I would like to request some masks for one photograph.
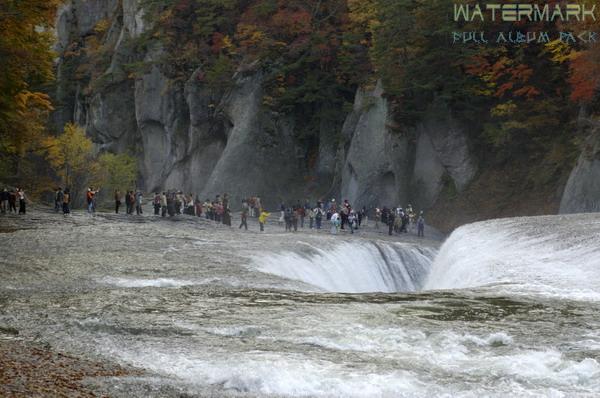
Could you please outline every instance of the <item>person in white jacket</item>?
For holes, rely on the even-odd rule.
[[[330,221],[331,223],[331,233],[333,234],[337,234],[339,226],[340,226],[340,218],[339,213],[335,212],[331,217]]]

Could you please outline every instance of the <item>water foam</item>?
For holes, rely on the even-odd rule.
[[[597,241],[600,237],[600,218],[591,216],[585,217],[580,216],[560,217],[554,216],[495,220],[467,225],[456,230],[444,244],[435,260],[425,284],[424,289],[446,289],[471,288],[491,285],[495,291],[501,290],[511,294],[532,294],[580,300],[600,300],[600,245]]]
[[[241,352],[230,352],[226,347],[206,352],[201,344],[190,349],[155,343],[150,347],[135,343],[119,347],[110,343],[99,345],[105,350],[128,363],[146,368],[161,374],[175,376],[203,391],[208,387],[250,395],[337,397],[371,397],[488,396],[503,396],[510,391],[512,396],[564,396],[564,392],[585,393],[600,389],[600,364],[594,358],[570,359],[555,349],[525,349],[514,343],[512,336],[501,331],[485,334],[456,333],[448,330],[432,331],[404,328],[367,328],[357,324],[334,330],[328,330],[326,335],[298,330],[289,335],[258,333],[259,340],[316,345],[345,354],[353,350],[362,360],[349,366],[324,359],[332,356],[286,351],[256,350]],[[471,384],[474,376],[481,381],[480,388],[475,393]]]
[[[288,252],[253,258],[253,266],[260,271],[304,282],[331,292],[357,293],[374,292],[403,292],[419,290],[426,275],[435,253],[432,249],[397,243],[371,242],[362,242],[358,243],[342,243],[330,249],[324,249],[312,247],[306,253]]]
[[[191,281],[167,278],[146,279],[132,278],[106,277],[100,280],[101,283],[124,288],[144,288],[149,287],[172,288],[177,288],[185,286],[194,285],[195,283]]]

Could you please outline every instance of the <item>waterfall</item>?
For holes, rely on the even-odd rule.
[[[465,225],[456,230],[442,246],[425,281],[424,290],[471,288],[491,285],[510,294],[531,294],[587,300],[600,300],[600,218],[596,215],[576,215],[517,218],[494,220]]]
[[[433,249],[398,243],[360,241],[355,243],[343,243],[329,249],[310,247],[307,253],[285,252],[254,259],[253,264],[259,271],[301,281],[331,292],[357,293],[376,292],[401,292],[416,291],[421,289],[435,253]]]
[[[424,290],[462,289],[488,287],[509,294],[530,294],[588,300],[600,300],[600,217],[588,215],[515,218],[493,220],[466,225],[454,231],[437,254],[434,249],[411,244],[376,241],[345,242],[328,249],[310,247],[307,251],[278,253],[254,259],[254,267],[260,271],[304,282],[330,292],[362,293],[367,292],[408,292]]]

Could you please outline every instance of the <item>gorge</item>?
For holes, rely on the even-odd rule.
[[[574,128],[584,132],[587,142],[574,168],[562,159],[559,166],[541,164],[537,172],[521,158],[513,164],[504,162],[487,164],[470,137],[475,127],[455,112],[441,99],[429,103],[418,122],[411,126],[399,126],[394,115],[396,105],[391,104],[381,79],[357,89],[348,98],[349,108],[333,107],[334,117],[324,118],[320,109],[329,107],[329,103],[312,103],[314,113],[303,110],[279,111],[268,106],[270,77],[259,59],[250,62],[242,61],[226,79],[228,85],[216,87],[206,80],[206,68],[198,67],[175,78],[167,76],[161,60],[173,56],[159,40],[150,40],[143,46],[138,44],[156,21],[145,8],[148,2],[137,0],[110,1],[72,0],[61,7],[57,18],[58,52],[56,101],[58,105],[52,120],[59,130],[68,120],[83,125],[99,151],[132,152],[139,160],[139,186],[148,191],[175,188],[209,197],[228,191],[236,204],[246,196],[259,195],[270,208],[281,202],[305,198],[341,197],[360,207],[391,206],[412,203],[420,209],[429,210],[441,228],[448,230],[466,222],[501,216],[597,210],[600,202],[600,189],[597,184],[599,140],[594,121],[582,115]],[[536,183],[545,168],[550,174],[542,184]],[[487,210],[491,200],[497,205]]]

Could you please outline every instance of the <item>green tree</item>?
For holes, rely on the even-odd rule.
[[[109,195],[117,189],[124,191],[130,188],[135,184],[137,172],[137,162],[135,158],[127,154],[119,154],[105,153],[99,156],[95,183],[102,186],[104,195]]]

